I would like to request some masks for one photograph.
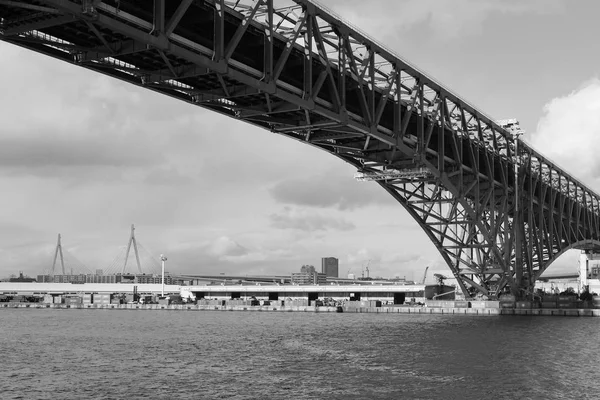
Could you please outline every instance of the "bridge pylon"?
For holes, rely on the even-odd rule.
[[[135,256],[137,265],[138,271],[141,275],[142,271],[139,255],[137,243],[135,236],[135,227],[133,223],[131,226],[130,237],[128,243],[123,266],[122,273],[126,273],[126,268],[131,248],[133,246]]]
[[[59,232],[58,236],[57,243],[55,250],[54,258],[52,268],[52,275],[56,274],[55,273],[56,264],[58,256],[60,256],[60,262],[62,275],[65,275],[65,268],[63,252],[61,241],[61,235]]]

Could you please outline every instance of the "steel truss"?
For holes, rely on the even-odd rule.
[[[153,0],[46,0],[14,1],[0,0],[0,39],[203,107],[318,147],[355,166],[365,176],[371,177],[394,197],[421,226],[438,249],[467,297],[479,293],[492,297],[507,287],[519,297],[531,292],[535,280],[561,254],[569,248],[597,249],[600,225],[599,196],[523,142],[517,142],[508,131],[455,94],[319,4],[306,0]],[[393,171],[428,171],[424,174],[393,173]]]

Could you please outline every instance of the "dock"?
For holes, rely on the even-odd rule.
[[[258,306],[224,305],[164,304],[93,304],[83,305],[28,303],[0,303],[0,309],[13,309],[17,308],[79,310],[162,310],[185,311],[235,311],[264,312],[298,312],[331,313],[339,312],[337,307],[311,306],[268,306],[262,305]],[[431,307],[384,306],[380,307],[343,307],[343,313],[410,314],[419,315],[496,316],[559,316],[582,317],[600,317],[600,309],[523,309],[501,308],[447,308]]]

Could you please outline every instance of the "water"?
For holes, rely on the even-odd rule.
[[[118,310],[2,309],[0,313],[0,398],[5,399],[345,399],[488,399],[594,399],[600,397],[598,366],[600,347],[598,318],[532,317],[485,317],[389,314],[245,312]]]

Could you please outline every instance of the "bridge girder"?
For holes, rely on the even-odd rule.
[[[481,294],[492,297],[506,287],[519,296],[532,291],[534,281],[565,249],[596,246],[600,232],[600,197],[522,141],[517,145],[510,132],[444,87],[319,4],[306,0],[294,0],[293,6],[277,7],[278,0],[195,0],[142,2],[99,0],[44,0],[16,1],[0,0],[0,39],[247,122],[322,149],[364,171],[375,174],[394,169],[423,168],[430,170],[430,177],[387,179],[377,182],[400,203],[425,231],[448,265],[465,295]]]

